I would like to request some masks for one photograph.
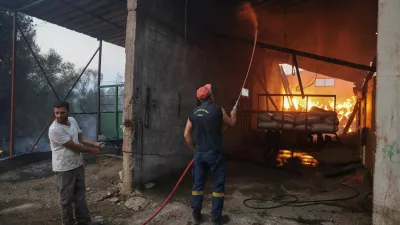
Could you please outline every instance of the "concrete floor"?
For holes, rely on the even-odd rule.
[[[365,196],[371,191],[371,187],[362,170],[356,173],[336,178],[328,179],[318,176],[304,176],[303,172],[295,174],[281,169],[276,169],[253,163],[230,159],[227,164],[227,181],[226,185],[224,214],[228,220],[227,224],[254,225],[260,224],[267,225],[291,225],[302,224],[329,225],[333,224],[360,225],[371,225],[371,214],[363,209],[362,204]],[[50,159],[40,162],[0,171],[0,191],[7,194],[0,195],[0,225],[7,224],[60,224],[56,192],[54,188]],[[102,216],[106,224],[139,224],[146,218],[156,211],[174,186],[181,174],[172,175],[156,181],[156,186],[151,189],[143,189],[137,195],[146,202],[137,210],[129,209],[125,206],[130,200],[117,194],[113,196],[116,201],[100,200],[118,187],[118,172],[121,168],[122,159],[103,156],[95,158],[86,156],[87,199],[93,216]],[[174,196],[161,213],[148,224],[168,224],[185,225],[190,224],[191,217],[190,200],[192,180],[190,174],[187,175]],[[255,198],[270,200],[282,195],[294,196],[302,201],[344,198],[358,193],[340,184],[341,182],[357,189],[360,193],[357,197],[349,200],[309,206],[292,205],[269,209],[252,209],[243,204],[244,199]],[[211,183],[207,182],[205,190],[204,215],[204,224],[210,224],[208,219],[211,206]],[[248,201],[249,206],[266,207],[277,206],[273,201]],[[299,171],[308,171],[310,168],[300,163],[294,163]],[[366,198],[367,209],[371,204],[371,199]],[[318,171],[318,167],[313,167],[312,172]],[[280,201],[292,200],[287,198]]]
[[[278,169],[273,169],[251,163],[236,161],[229,161],[228,166],[226,190],[226,197],[224,213],[231,220],[226,224],[278,224],[282,225],[303,224],[319,224],[323,225],[332,224],[366,224],[371,224],[371,215],[362,209],[361,202],[370,189],[364,180],[360,175],[355,174],[333,180],[309,178],[292,174]],[[191,178],[187,177],[173,198],[172,202],[164,210],[151,224],[188,224],[190,212],[190,199],[189,194],[191,190]],[[297,205],[280,207],[273,209],[252,209],[245,206],[242,201],[251,198],[258,198],[266,200],[271,200],[281,195],[288,195],[296,197],[299,201],[324,200],[350,197],[358,194],[358,197],[345,201],[329,202],[308,206]],[[145,196],[157,198],[167,196],[169,190],[171,190],[176,179],[170,178],[159,182],[156,188],[142,192]],[[203,212],[205,224],[209,224],[208,219],[211,206],[211,195],[212,187],[209,181],[205,190],[206,198]],[[257,207],[271,207],[278,205],[272,201],[248,201],[249,205]],[[135,224],[155,211],[155,207],[141,212],[136,218],[140,220]],[[360,193],[343,185],[339,183],[350,185],[358,189]],[[293,200],[286,197],[281,201]]]

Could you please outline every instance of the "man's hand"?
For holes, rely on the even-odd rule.
[[[237,110],[235,109],[233,109],[230,114],[231,115],[231,119],[232,117],[237,118]]]
[[[99,148],[97,147],[90,147],[79,144],[76,144],[71,138],[69,141],[63,144],[66,147],[72,150],[72,151],[79,152],[86,152],[90,153],[94,155],[98,155],[99,153]]]
[[[106,143],[102,142],[94,142],[94,146],[97,148],[104,148],[106,145]]]
[[[224,108],[220,108],[222,109],[223,118],[223,122],[227,125],[233,127],[237,124],[236,123],[237,111],[236,110],[232,110],[230,114],[231,116],[229,117],[226,112]]]

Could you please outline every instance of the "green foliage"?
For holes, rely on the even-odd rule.
[[[35,61],[32,54],[22,36],[18,33],[17,38],[17,59],[15,87],[15,136],[34,136],[40,133],[52,115],[52,107],[56,98],[53,93],[41,70]],[[49,79],[56,91],[60,99],[64,99],[70,89],[78,78],[82,70],[76,68],[74,64],[64,61],[56,51],[52,49],[46,53],[42,53],[35,40],[35,28],[31,18],[20,13],[17,19],[18,23],[33,49]],[[0,10],[0,110],[0,136],[8,136],[10,108],[12,43],[12,13],[4,10]],[[72,112],[96,112],[97,80],[97,71],[87,69],[67,100],[71,103]]]

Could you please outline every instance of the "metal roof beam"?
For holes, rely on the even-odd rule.
[[[48,1],[46,0],[38,0],[36,1],[26,5],[21,6],[16,10],[18,11],[22,11],[37,5],[45,1]]]
[[[71,10],[73,11],[68,11],[64,13],[60,16],[61,15],[51,15],[48,19],[52,21],[58,20],[58,22],[63,24],[66,23],[74,26],[75,24],[79,25],[83,22],[82,21],[78,21],[81,19],[79,13],[80,12],[73,9]],[[122,7],[119,5],[115,6],[115,3],[109,2],[109,3],[89,11],[89,13],[93,14],[99,11],[104,11],[106,9],[105,13],[109,13],[107,12],[112,10],[109,9],[112,8],[118,9]],[[105,15],[103,15],[103,19],[108,20],[107,15],[109,14],[105,14],[102,12],[101,13]],[[81,6],[81,7],[86,8],[87,5],[83,5],[85,6]],[[126,14],[126,10],[125,8],[125,12]],[[108,22],[112,22],[114,21],[110,21]],[[79,29],[78,26],[77,29]]]
[[[61,2],[62,2],[67,5],[83,12],[88,15],[89,15],[94,18],[96,18],[112,25],[125,30],[125,28],[117,24],[111,22],[105,19],[101,16],[96,15],[84,9],[77,6],[71,2],[70,1],[62,0],[57,0]]]
[[[76,27],[76,29],[82,29],[80,28],[90,27],[94,28],[98,25],[100,24],[104,24],[103,22],[96,20],[88,20],[84,21],[79,21],[75,22],[72,24],[70,25]],[[126,9],[122,9],[124,10],[120,10],[116,11],[119,13],[111,13],[104,16],[102,17],[105,19],[110,21],[111,22],[116,22],[112,20],[117,16],[114,15],[117,15],[119,17],[128,15]],[[102,25],[99,27],[103,27]]]
[[[268,49],[272,50],[296,55],[321,61],[335,64],[344,66],[361,70],[375,72],[377,68],[373,66],[369,66],[351,62],[339,59],[322,56],[310,53],[288,48],[278,46],[264,43],[260,42],[257,42],[257,47],[260,48]],[[248,40],[244,38],[237,37],[221,34],[216,34],[215,36],[222,38],[223,38],[244,43],[253,44],[253,41]]]

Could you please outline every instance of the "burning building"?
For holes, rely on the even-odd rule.
[[[245,86],[249,91],[249,97],[241,99],[239,125],[234,129],[229,130],[224,137],[226,151],[242,147],[244,137],[261,142],[254,134],[259,127],[258,114],[268,112],[266,120],[284,120],[289,123],[275,123],[273,130],[292,130],[284,127],[302,126],[309,131],[308,120],[319,113],[318,124],[323,121],[332,127],[331,133],[337,134],[342,132],[352,117],[357,117],[349,126],[349,131],[363,133],[361,146],[366,146],[371,152],[376,148],[398,154],[393,148],[397,143],[397,115],[391,107],[397,107],[399,103],[391,99],[398,95],[398,77],[393,76],[398,73],[399,53],[396,48],[400,31],[392,22],[399,17],[396,10],[400,5],[396,0],[380,1],[378,15],[378,0],[302,1],[289,0],[277,1],[252,1],[244,6],[242,1],[186,1],[136,0],[116,1],[110,6],[108,1],[87,0],[77,4],[66,1],[70,7],[60,7],[60,1],[39,1],[22,10],[23,12],[114,44],[125,47],[127,57],[125,78],[123,127],[124,135],[125,174],[133,173],[133,181],[135,185],[165,176],[186,166],[192,156],[183,139],[184,126],[188,116],[197,103],[195,97],[196,88],[206,83],[212,83],[216,101],[229,111],[233,106],[247,74],[250,74]],[[376,162],[374,172],[378,186],[374,193],[376,197],[375,222],[390,221],[395,225],[398,218],[398,165],[392,161],[393,157],[377,151]],[[0,0],[2,6],[17,9],[21,8],[21,1],[12,2]],[[289,75],[282,72],[281,64],[292,64],[295,71]],[[378,71],[376,86],[377,93],[375,98],[375,85],[371,81],[377,66],[387,66]],[[372,104],[378,109],[376,115],[378,137],[374,139],[375,117]],[[309,157],[298,155],[304,162],[314,163]],[[125,175],[125,183],[129,184],[132,177]],[[69,18],[58,19],[57,15],[70,15]],[[304,115],[306,122],[295,122]],[[391,199],[386,198],[385,191],[390,192]],[[382,57],[375,61],[377,51]],[[250,5],[255,14],[248,12]],[[359,98],[354,97],[360,91]],[[378,147],[373,147],[376,140]]]

